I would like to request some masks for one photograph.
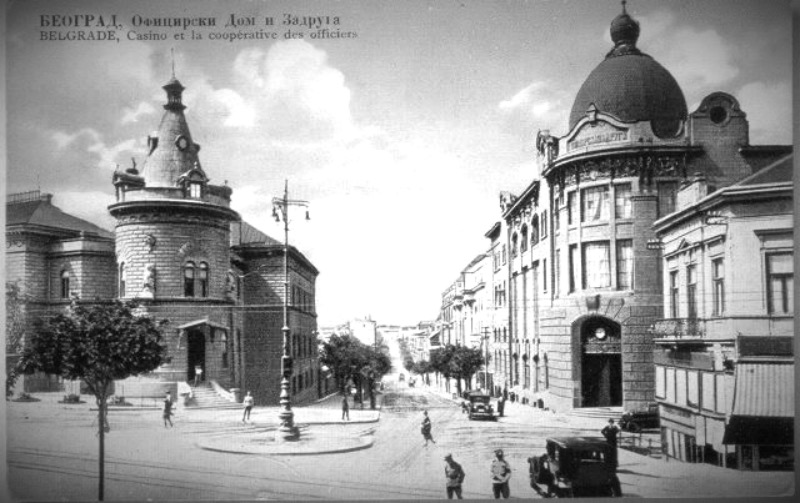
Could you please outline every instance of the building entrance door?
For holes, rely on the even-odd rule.
[[[621,356],[617,354],[585,354],[582,363],[582,395],[584,407],[597,407],[618,406],[622,404],[621,387]]]
[[[194,383],[195,377],[195,368],[199,366],[204,371],[201,376],[201,380],[205,380],[207,376],[205,374],[206,367],[205,362],[205,334],[203,330],[189,330],[187,337],[187,380]]]
[[[580,363],[581,399],[582,407],[602,407],[619,406],[623,404],[622,380],[621,332],[620,325],[604,317],[595,316],[587,319],[580,325]]]

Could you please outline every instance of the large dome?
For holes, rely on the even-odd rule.
[[[575,99],[569,118],[570,131],[593,104],[598,111],[608,113],[626,122],[639,121],[650,121],[654,132],[660,136],[672,136],[679,132],[681,124],[687,117],[687,106],[683,93],[673,76],[654,59],[638,50],[635,45],[639,34],[639,24],[624,12],[611,23],[611,36],[616,45],[602,62],[593,70],[580,89]]]

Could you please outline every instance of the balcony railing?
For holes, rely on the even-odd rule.
[[[705,320],[694,318],[673,318],[656,321],[652,329],[654,338],[703,338],[706,334],[706,329]]]

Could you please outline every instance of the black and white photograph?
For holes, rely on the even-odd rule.
[[[789,0],[5,0],[3,16],[3,177],[4,383],[4,501],[256,501],[603,498],[786,499],[795,497],[795,415],[793,107],[795,1]]]

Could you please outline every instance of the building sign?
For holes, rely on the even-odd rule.
[[[567,151],[571,151],[580,148],[592,145],[628,141],[630,132],[626,129],[621,129],[605,122],[597,122],[599,123],[586,125],[577,133],[573,139],[567,142]]]

